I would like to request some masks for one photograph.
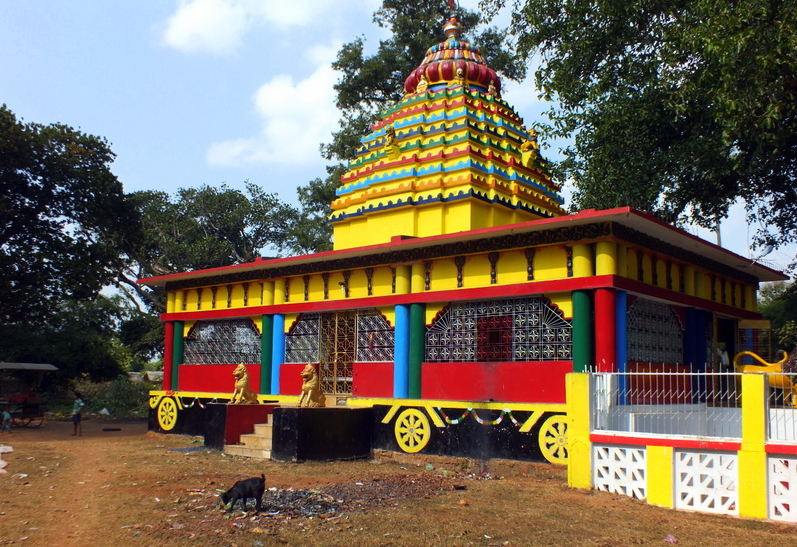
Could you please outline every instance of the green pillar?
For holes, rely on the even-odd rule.
[[[184,321],[174,321],[174,340],[172,362],[172,376],[171,389],[174,391],[178,391],[179,387],[179,377],[180,365],[182,365],[184,360]]]
[[[573,308],[573,318],[572,322],[573,344],[572,348],[573,368],[574,372],[584,372],[593,364],[594,360],[593,326],[594,322],[593,317],[593,309],[592,296],[590,292],[578,290],[572,292]]]
[[[261,338],[261,359],[260,394],[271,394],[271,387],[272,383],[271,379],[272,369],[272,351],[273,345],[272,341],[273,333],[273,315],[262,315]]]
[[[410,304],[409,360],[409,398],[421,399],[421,368],[425,351],[425,304]]]

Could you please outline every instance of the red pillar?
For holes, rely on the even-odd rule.
[[[168,320],[165,324],[165,335],[163,361],[163,371],[162,390],[171,390],[173,361],[174,322]]]
[[[595,303],[595,354],[597,369],[602,372],[615,372],[617,368],[616,325],[616,295],[614,289],[603,288],[595,291],[594,299]]]

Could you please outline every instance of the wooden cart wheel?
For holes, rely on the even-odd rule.
[[[539,446],[543,455],[548,462],[556,464],[567,464],[568,459],[567,438],[567,415],[559,414],[550,417],[543,423],[540,429],[538,438]]]
[[[431,425],[428,418],[421,410],[410,408],[401,412],[396,421],[394,429],[396,439],[399,446],[404,452],[411,453],[415,453],[419,452],[425,448],[429,441],[431,436]]]
[[[164,397],[160,402],[158,407],[157,414],[158,423],[163,431],[170,431],[175,427],[177,419],[177,405],[174,399],[169,397]]]

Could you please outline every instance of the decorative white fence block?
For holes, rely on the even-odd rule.
[[[625,495],[639,499],[646,499],[646,449],[641,447],[607,446],[593,445],[593,484],[596,489]]]
[[[680,450],[675,452],[675,508],[680,509],[732,515],[738,515],[738,492],[737,488],[738,472],[738,457],[736,453],[706,452]]]
[[[797,456],[771,455],[768,459],[768,475],[767,479],[768,491],[768,518],[775,520],[797,522]]]

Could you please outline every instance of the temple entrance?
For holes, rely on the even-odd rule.
[[[357,315],[355,311],[338,311],[338,312],[321,313],[319,342],[320,340],[319,355],[321,389],[324,394],[331,395],[352,395],[353,363],[355,359],[356,347]]]

